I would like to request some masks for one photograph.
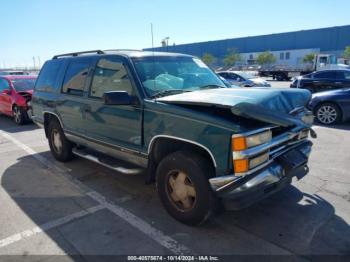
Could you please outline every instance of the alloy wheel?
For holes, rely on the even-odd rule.
[[[20,122],[21,124],[21,112],[20,110],[16,105],[13,109],[13,115],[15,123],[19,124]]]
[[[330,105],[324,105],[319,108],[317,112],[317,117],[320,122],[324,124],[331,124],[335,122],[338,116],[337,110],[332,106]]]

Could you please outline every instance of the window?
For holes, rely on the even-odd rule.
[[[86,79],[88,75],[89,70],[92,63],[92,60],[88,59],[81,59],[77,60],[73,60],[69,65],[66,71],[66,72],[63,84],[63,93],[65,93],[73,95],[78,95],[82,96],[83,95]]]
[[[133,95],[133,88],[126,69],[122,62],[115,57],[108,58],[104,58],[100,59],[95,69],[92,83],[90,91],[90,96],[93,97],[101,98],[105,92],[112,91],[126,91],[129,95]]]
[[[350,72],[346,71],[338,71],[337,74],[337,79],[342,80],[350,80]]]
[[[249,59],[251,60],[255,59],[254,58],[253,54],[250,54]]]
[[[5,90],[9,90],[10,88],[8,81],[6,79],[0,78],[0,92],[3,92]]]
[[[285,56],[286,60],[289,60],[290,58],[290,52],[286,52]]]
[[[35,86],[35,90],[40,91],[51,91],[57,87],[55,86],[57,79],[59,70],[62,63],[60,60],[51,60],[47,62],[46,62],[43,67],[40,73]]]
[[[282,51],[280,54],[280,60],[284,60],[284,53]]]
[[[336,72],[332,71],[325,71],[323,72],[319,72],[314,74],[314,78],[323,79],[335,79],[336,77]]]
[[[161,92],[169,91],[170,92],[185,92],[199,90],[204,87],[213,86],[226,87],[222,80],[200,60],[196,58],[181,56],[157,56],[155,57],[145,57],[133,58],[133,62],[137,73],[148,96],[153,97]]]
[[[234,73],[230,73],[229,75],[229,79],[240,82],[243,81],[245,81],[243,78],[238,75]]]

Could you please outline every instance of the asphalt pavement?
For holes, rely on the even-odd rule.
[[[154,185],[145,185],[143,176],[128,176],[120,174],[83,159],[77,158],[65,164],[55,161],[51,155],[43,130],[34,125],[16,126],[8,117],[0,116],[0,198],[1,202],[0,223],[0,258],[15,261],[21,256],[42,255],[39,261],[52,261],[57,259],[57,255],[67,255],[59,258],[68,261],[95,261],[91,255],[184,255],[192,254],[219,255],[275,255],[286,256],[296,261],[319,261],[317,255],[350,255],[350,156],[349,152],[350,140],[350,123],[333,127],[314,126],[319,138],[313,140],[314,146],[310,161],[310,173],[301,181],[293,181],[292,185],[280,192],[244,210],[218,213],[216,217],[200,227],[191,227],[180,224],[166,213],[159,200]]]

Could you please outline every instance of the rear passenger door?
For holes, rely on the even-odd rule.
[[[85,131],[84,126],[85,122],[84,119],[86,108],[86,99],[85,95],[87,88],[88,81],[94,64],[95,59],[91,57],[80,57],[76,58],[70,59],[66,69],[62,85],[61,95],[57,104],[57,110],[61,117],[65,131],[78,135],[83,135]]]
[[[321,91],[325,91],[338,88],[336,83],[337,79],[336,78],[337,74],[336,71],[321,71],[314,74],[314,77],[312,81],[312,85],[313,89],[317,92]]]
[[[129,73],[125,58],[117,56],[111,56],[107,57],[103,57],[99,59],[93,73],[90,89],[89,89],[86,115],[85,130],[87,136],[95,140],[95,142],[100,142],[118,147],[139,150],[141,146],[142,118],[142,109],[139,101],[136,87]],[[129,95],[133,96],[135,102],[131,105],[105,105],[102,98],[104,93],[110,91],[126,91]]]
[[[337,78],[336,83],[339,88],[349,88],[350,86],[350,70],[348,71],[338,71],[337,74]]]

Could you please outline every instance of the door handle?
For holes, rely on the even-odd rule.
[[[342,82],[335,82],[335,84],[342,84]]]

